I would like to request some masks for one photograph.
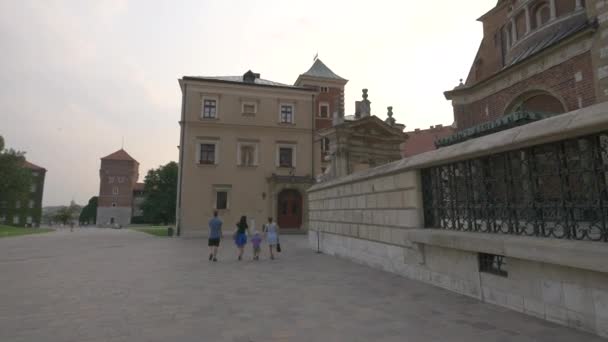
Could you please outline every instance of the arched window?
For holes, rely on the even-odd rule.
[[[505,112],[505,114],[521,111],[525,111],[543,113],[558,114],[565,113],[566,109],[560,100],[548,93],[540,91],[536,91],[534,92],[528,92],[517,97],[509,106]]]
[[[547,23],[550,20],[551,16],[551,11],[550,6],[547,2],[543,2],[538,5],[535,8],[533,12],[534,14],[534,19],[532,22],[532,29],[535,29],[540,27]]]

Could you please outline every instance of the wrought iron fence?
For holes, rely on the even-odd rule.
[[[494,233],[608,242],[608,132],[522,149],[425,169],[422,172],[425,220],[426,227],[461,231]]]

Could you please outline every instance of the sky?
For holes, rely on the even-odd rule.
[[[361,89],[368,88],[373,114],[385,119],[387,106],[393,106],[396,119],[410,130],[454,122],[451,104],[442,93],[456,86],[461,78],[466,77],[482,37],[482,24],[475,20],[493,7],[497,0],[372,1],[338,0],[277,1],[233,0],[134,1],[124,0],[59,1],[0,0],[0,135],[4,136],[7,147],[25,151],[28,160],[47,169],[43,205],[66,205],[72,200],[82,204],[98,193],[100,158],[124,147],[140,164],[140,182],[148,170],[178,159],[181,94],[177,79],[185,75],[200,76],[241,75],[251,68],[265,79],[291,84],[312,65],[315,54],[337,74],[349,80],[346,86],[346,114],[354,114],[354,101],[361,99]]]

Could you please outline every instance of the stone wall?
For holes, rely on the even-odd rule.
[[[109,227],[112,225],[110,223],[112,218],[114,218],[114,224],[125,226],[130,224],[132,215],[132,207],[97,207],[97,225],[101,227]]]
[[[519,236],[461,232],[424,228],[420,170],[425,167],[568,138],[608,130],[608,104],[601,104],[527,125],[426,153],[317,185],[309,189],[309,212],[310,218],[309,239],[311,248],[431,284],[459,293],[547,320],[608,337],[608,263],[608,247],[607,243],[534,238]],[[501,255],[506,257],[508,276],[479,272],[478,256],[480,252]]]

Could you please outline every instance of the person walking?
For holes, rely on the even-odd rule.
[[[268,220],[268,224],[264,225],[264,229],[263,229],[266,234],[266,240],[269,246],[270,256],[271,260],[274,260],[274,254],[273,249],[277,247],[278,241],[278,233],[279,227],[273,222],[273,218],[269,216]]]
[[[254,230],[251,239],[250,238],[253,248],[253,260],[259,260],[259,254],[260,254],[262,238],[259,232],[254,228]]]
[[[218,215],[218,211],[213,211],[213,218],[208,222],[209,227],[209,231],[208,244],[210,251],[209,257],[209,261],[217,262],[217,254],[220,243],[220,241],[223,236],[222,230],[222,226],[223,222],[219,219]]]
[[[247,220],[246,216],[241,216],[240,221],[236,224],[237,228],[236,232],[234,237],[235,243],[239,252],[238,255],[238,260],[241,262],[244,251],[244,247],[247,242],[247,235],[248,229]]]

